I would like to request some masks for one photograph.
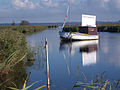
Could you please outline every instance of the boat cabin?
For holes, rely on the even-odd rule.
[[[96,16],[91,15],[87,15],[83,14],[82,17],[82,24],[83,25],[79,26],[74,25],[70,27],[71,26],[67,26],[63,28],[63,31],[66,32],[76,32],[90,35],[97,35],[97,31],[96,22]]]
[[[97,28],[95,27],[89,27],[83,26],[85,27],[78,27],[78,29],[79,33],[83,33],[91,35],[97,35]]]
[[[86,26],[82,27],[84,26],[80,26],[78,27],[74,28],[76,27],[64,27],[63,30],[65,32],[76,32],[86,34],[93,35],[97,35],[97,28],[95,27],[88,27]]]

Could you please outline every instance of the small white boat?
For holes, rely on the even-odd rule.
[[[63,27],[61,29],[63,30],[59,32],[59,33],[61,40],[98,40],[99,39],[99,35],[97,34],[96,21],[96,16],[90,15],[88,15],[82,14],[82,27],[78,27],[79,30],[75,31],[77,30],[72,30],[72,31],[68,29],[72,28],[70,26],[66,28],[67,27],[64,27],[68,16],[69,8],[71,7],[68,6],[66,17],[65,16]]]
[[[74,32],[67,32],[61,31],[59,32],[61,40],[98,40],[99,39],[99,35],[91,35],[82,33]]]

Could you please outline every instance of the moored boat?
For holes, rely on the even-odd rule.
[[[79,26],[76,31],[76,28],[74,28],[69,25],[69,27],[65,27],[65,24],[68,16],[69,10],[70,7],[68,6],[67,12],[64,22],[62,29],[63,30],[59,32],[59,33],[61,40],[98,40],[99,39],[99,35],[97,33],[96,20],[96,16],[92,15],[88,15],[82,14],[82,26]]]
[[[89,29],[93,32],[91,33],[86,33],[74,32],[70,32],[60,31],[59,33],[61,40],[98,40],[99,38],[99,34],[98,36],[96,30],[92,29]],[[82,30],[82,29],[81,28],[81,30]],[[89,30],[88,29],[88,31],[89,31]],[[95,34],[95,32],[96,32],[96,33]]]

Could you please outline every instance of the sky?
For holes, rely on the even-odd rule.
[[[30,22],[31,23],[50,23],[63,22],[66,14],[68,4],[68,0],[0,0],[0,23],[12,23],[14,20],[16,23],[20,23],[22,19],[23,20],[26,20]],[[79,22],[81,21],[81,18],[82,14],[96,15],[97,19],[97,21],[119,21],[120,19],[120,0],[69,0],[70,2],[70,21]]]

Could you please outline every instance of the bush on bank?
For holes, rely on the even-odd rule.
[[[14,62],[21,58],[26,52],[27,50],[27,43],[25,39],[25,36],[21,33],[16,31],[10,30],[0,30],[0,61],[1,63],[5,61],[3,60],[7,60],[5,59],[8,58],[11,54],[15,52],[14,58],[13,56],[11,63],[12,62]]]

